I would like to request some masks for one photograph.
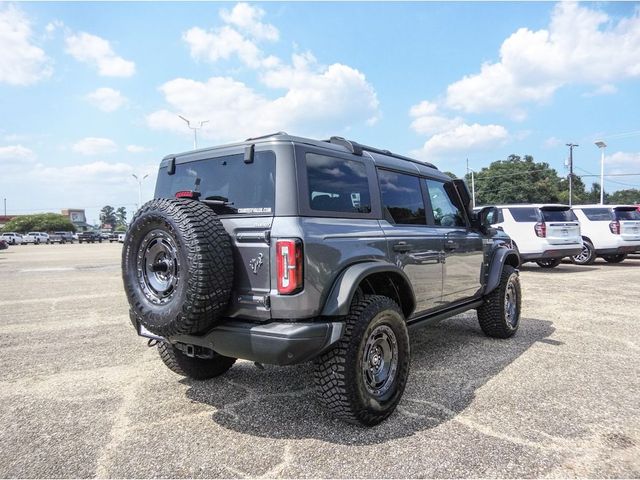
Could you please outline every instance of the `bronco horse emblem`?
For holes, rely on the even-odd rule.
[[[263,254],[259,253],[258,257],[250,260],[249,265],[253,273],[257,275],[259,269],[263,264]]]

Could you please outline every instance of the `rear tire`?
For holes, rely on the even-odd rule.
[[[616,255],[605,255],[602,257],[606,262],[611,263],[620,263],[626,259],[627,255],[625,254],[618,254]]]
[[[557,258],[555,259],[549,259],[539,260],[535,262],[542,268],[549,269],[551,269],[556,267],[561,264],[562,259],[561,258]]]
[[[165,342],[158,343],[158,350],[160,357],[165,365],[176,374],[196,380],[204,380],[216,377],[222,375],[232,367],[236,360],[235,358],[223,356],[213,352],[213,358],[206,358],[190,357],[184,354],[181,350],[170,344]]]
[[[410,364],[410,348],[408,332],[403,314],[397,304],[388,297],[376,295],[357,295],[345,320],[345,331],[341,339],[332,349],[318,357],[315,361],[314,380],[319,401],[338,418],[355,425],[370,426],[378,424],[391,415],[402,397],[408,379]]]
[[[496,289],[486,296],[484,302],[477,310],[478,321],[483,332],[490,337],[506,339],[512,336],[517,332],[519,325],[521,309],[521,290],[519,278],[517,270],[513,267],[509,265],[504,265],[502,271],[500,283]]]
[[[588,265],[593,264],[596,258],[596,254],[595,249],[592,243],[588,240],[583,240],[583,245],[581,253],[570,258],[575,265]]]

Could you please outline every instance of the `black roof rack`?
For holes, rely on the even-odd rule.
[[[367,151],[392,157],[412,162],[417,164],[424,165],[437,169],[435,165],[425,161],[425,162],[401,155],[393,153],[391,151],[384,149],[380,149],[361,144],[350,140],[347,140],[342,137],[332,136],[329,140],[325,140],[326,142],[344,146],[353,154],[361,156],[363,151]]]
[[[269,134],[256,137],[248,138],[245,141],[247,142],[261,139],[268,138],[273,136],[284,135],[288,135],[286,132],[282,131],[277,131],[279,132],[271,133]]]

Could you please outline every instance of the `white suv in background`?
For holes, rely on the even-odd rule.
[[[35,243],[38,244],[42,244],[40,243],[46,244],[50,243],[49,235],[47,233],[41,232],[30,232],[26,235],[33,237],[35,239]]]
[[[583,241],[583,247],[582,252],[571,258],[575,264],[592,264],[598,256],[611,263],[618,263],[623,261],[629,253],[640,250],[640,214],[636,206],[620,205],[577,205],[572,208],[580,223]]]
[[[582,250],[582,241],[579,222],[569,206],[563,205],[521,204],[523,205],[497,205],[498,215],[497,221],[492,226],[503,230],[512,240],[520,255],[522,263],[529,262],[535,262],[542,268],[553,268],[559,265],[563,257],[578,255]]]
[[[18,245],[23,243],[23,238],[21,234],[13,232],[8,232],[1,235],[0,234],[0,239],[4,240],[10,245]]]

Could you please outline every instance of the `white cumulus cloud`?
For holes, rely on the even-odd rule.
[[[21,145],[11,145],[7,146],[0,147],[0,164],[5,165],[8,163],[18,163],[29,162],[33,161],[36,157],[35,153],[30,149]]]
[[[243,3],[239,3],[230,11],[223,9],[219,13],[225,25],[208,31],[200,27],[193,27],[183,33],[183,39],[189,46],[191,55],[194,59],[215,62],[219,60],[227,60],[236,56],[247,66],[251,68],[273,68],[279,64],[279,60],[273,56],[266,56],[257,44],[262,41],[278,41],[279,33],[276,27],[261,21],[265,13],[262,9]]]
[[[279,36],[279,31],[275,26],[262,22],[262,18],[265,14],[264,10],[258,7],[252,6],[246,3],[237,3],[231,11],[224,9],[220,11],[221,18],[227,23],[236,27],[242,31],[257,39],[262,39],[272,41],[278,40]]]
[[[97,68],[99,75],[113,77],[129,77],[135,74],[135,63],[116,55],[111,46],[110,42],[98,36],[83,32],[71,35],[66,38],[66,51],[77,60]]]
[[[507,113],[519,119],[524,118],[523,105],[548,101],[560,87],[570,84],[583,84],[597,87],[598,94],[613,93],[614,83],[623,79],[640,77],[640,9],[636,9],[633,15],[616,21],[604,12],[591,8],[589,4],[579,4],[571,2],[559,2],[554,8],[548,28],[535,31],[525,28],[520,28],[504,41],[500,49],[500,61],[494,63],[488,62],[482,65],[479,73],[471,74],[452,84],[447,89],[445,103],[451,108],[471,113],[494,111]]]
[[[35,83],[44,78],[51,76],[52,72],[51,61],[44,51],[33,43],[33,34],[30,21],[24,13],[13,5],[4,8],[0,5],[0,83],[5,83],[11,85],[29,85]]]
[[[508,132],[503,126],[494,124],[482,125],[477,123],[471,124],[464,123],[452,129],[437,133],[427,140],[421,149],[411,152],[418,157],[428,159],[432,157],[490,149],[505,143],[509,136]]]
[[[159,86],[168,106],[147,115],[147,123],[151,128],[186,133],[184,122],[177,117],[178,113],[192,120],[209,120],[201,132],[205,138],[218,141],[236,140],[272,131],[287,130],[301,134],[324,135],[338,132],[358,123],[373,124],[380,115],[376,92],[362,72],[343,64],[321,65],[310,52],[292,55],[290,64],[265,53],[257,45],[257,41],[277,41],[279,31],[272,25],[262,22],[264,11],[240,2],[231,11],[221,10],[220,15],[225,25],[210,31],[195,26],[184,33],[183,40],[189,45],[192,57],[213,62],[237,56],[244,64],[256,70],[257,80],[266,88],[257,89],[244,82],[228,76],[214,76],[205,81],[177,77]]]
[[[119,109],[126,104],[127,100],[121,93],[120,91],[106,87],[101,87],[86,95],[87,101],[101,110],[107,112],[113,112]]]
[[[95,155],[109,153],[116,151],[117,147],[116,143],[112,140],[107,138],[90,137],[82,139],[72,145],[72,151],[85,155]]]

